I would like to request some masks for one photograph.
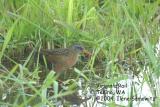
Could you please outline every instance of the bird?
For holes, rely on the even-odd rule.
[[[64,71],[74,66],[78,60],[80,54],[83,53],[87,56],[89,56],[92,54],[86,50],[85,49],[83,46],[79,45],[73,45],[73,46],[66,48],[59,48],[51,50],[47,49],[40,49],[40,51],[35,51],[34,54],[34,59],[36,62],[39,57],[39,63],[43,65],[46,63],[47,67],[49,70],[53,69],[54,71],[59,73],[60,72]]]

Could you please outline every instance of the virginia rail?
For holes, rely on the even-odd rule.
[[[34,52],[34,57],[36,62],[38,57],[39,57],[39,61],[43,66],[44,64],[45,61],[49,70],[53,69],[56,72],[60,72],[68,69],[75,65],[78,59],[79,54],[82,53],[83,53],[88,56],[91,54],[83,48],[85,47],[78,45],[74,45],[68,48],[60,48],[52,50],[42,49],[38,52],[39,51]]]

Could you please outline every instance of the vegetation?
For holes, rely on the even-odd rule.
[[[83,91],[86,91],[88,86],[94,89],[98,89],[100,85],[108,84],[112,84],[128,78],[127,74],[132,74],[137,77],[143,76],[141,83],[142,87],[145,82],[149,85],[152,95],[156,96],[156,100],[149,103],[154,107],[160,107],[160,92],[158,79],[160,75],[159,51],[156,47],[159,37],[159,20],[158,18],[160,14],[157,12],[159,1],[149,0],[1,0],[0,3],[0,105],[13,106],[37,106],[45,105],[54,106],[53,98],[55,101],[62,97],[72,94],[77,90],[77,81],[80,77],[84,79],[83,87]],[[54,71],[50,71],[43,79],[43,82],[39,83],[41,76],[38,74],[43,71],[48,71],[43,66],[37,63],[33,63],[33,51],[29,51],[26,49],[32,45],[39,48],[49,49],[65,47],[71,46],[73,44],[81,44],[92,53],[92,57],[85,61],[83,55],[72,71],[63,74],[62,77],[68,89],[59,92],[57,77]],[[54,95],[47,95],[49,86],[54,89]],[[134,84],[132,86],[130,95],[134,95],[137,94]],[[116,106],[115,101],[113,101],[106,105]],[[128,106],[133,106],[133,102],[131,100]]]

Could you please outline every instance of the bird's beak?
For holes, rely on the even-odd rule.
[[[83,53],[85,56],[90,58],[92,54],[88,51],[87,50],[83,50]]]

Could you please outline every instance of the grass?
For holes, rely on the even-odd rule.
[[[126,75],[128,71],[132,74],[132,73],[138,77],[141,73],[143,76],[143,81],[141,87],[146,82],[149,86],[153,96],[157,97],[155,101],[150,104],[154,107],[159,107],[160,103],[159,102],[159,84],[157,80],[159,77],[159,59],[155,54],[155,47],[159,38],[159,22],[153,18],[157,10],[159,2],[158,0],[151,3],[146,0],[71,0],[21,0],[18,1],[0,0],[0,51],[0,83],[1,86],[0,91],[0,105],[16,106],[26,106],[31,105],[35,106],[46,105],[54,106],[50,99],[54,100],[72,93],[74,93],[77,82],[76,82],[81,76],[85,81],[84,86],[89,87],[96,78],[96,86],[90,88],[98,88],[99,85],[104,84],[112,84],[122,80],[127,79]],[[42,66],[38,64],[33,64],[32,59],[33,52],[27,51],[26,53],[25,48],[32,44],[36,45],[38,40],[39,42],[38,47],[51,49],[55,48],[68,47],[73,44],[81,44],[93,54],[87,62],[80,61],[76,65],[72,73],[64,73],[63,76],[69,90],[58,92],[58,87],[56,74],[52,71],[44,78],[44,82],[41,84],[37,84],[40,78],[39,74],[42,70]],[[55,90],[55,94],[47,98],[47,88],[51,86]],[[110,105],[114,107],[117,104],[114,102],[110,102]],[[137,92],[133,90],[130,94],[134,94]],[[130,102],[129,106],[133,106],[133,102]],[[144,68],[150,69],[145,71]],[[32,92],[27,93],[26,90]],[[85,92],[86,88],[83,89]]]

